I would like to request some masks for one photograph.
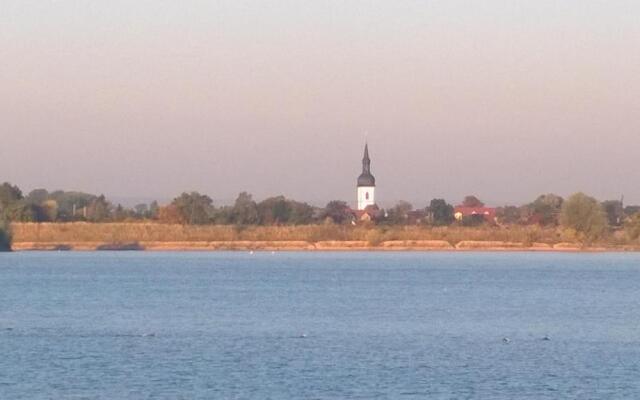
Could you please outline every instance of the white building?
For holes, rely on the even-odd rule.
[[[362,162],[362,173],[357,180],[357,210],[364,210],[369,206],[375,206],[375,179],[370,170],[370,161],[368,149],[368,144],[365,144],[364,155]]]

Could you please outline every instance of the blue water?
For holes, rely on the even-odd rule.
[[[162,253],[128,252],[74,253],[61,252],[0,254],[0,399],[495,399],[624,399],[640,398],[640,254],[425,253]]]

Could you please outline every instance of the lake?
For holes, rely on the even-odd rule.
[[[525,399],[583,398],[588,399],[640,398],[640,254],[476,253],[349,253],[311,253],[230,252],[208,253],[92,252],[0,253],[0,399]]]

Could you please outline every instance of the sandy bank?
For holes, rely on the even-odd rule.
[[[151,241],[114,243],[104,242],[15,242],[12,247],[14,251],[96,251],[119,250],[157,251],[520,251],[551,252],[575,252],[640,251],[640,248],[626,246],[610,247],[584,247],[574,243],[559,243],[554,245],[543,243],[533,243],[529,245],[515,242],[485,241],[463,241],[453,245],[445,241],[435,240],[396,240],[385,241],[377,245],[372,245],[365,241],[321,241],[317,242],[299,241],[193,241],[189,242],[181,241],[167,242]]]

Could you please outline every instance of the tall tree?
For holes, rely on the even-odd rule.
[[[291,224],[298,225],[308,224],[313,222],[314,212],[314,208],[310,205],[304,202],[290,201],[291,209],[290,219],[289,221]]]
[[[627,217],[631,217],[635,215],[640,213],[640,206],[636,205],[629,205],[631,206],[627,206],[624,208],[625,216]]]
[[[387,210],[386,217],[386,222],[390,224],[400,225],[406,223],[408,219],[408,215],[411,210],[413,210],[413,205],[406,201],[401,200],[393,207]]]
[[[261,225],[284,224],[288,224],[291,210],[287,201],[284,196],[274,197],[268,198],[262,201],[257,205],[259,217],[259,222]]]
[[[159,206],[158,202],[155,200],[149,204],[149,218],[154,219],[158,218]]]
[[[10,224],[6,217],[0,215],[0,251],[11,251],[11,244],[12,240],[11,229]]]
[[[112,218],[114,221],[118,221],[118,222],[127,220],[127,219],[136,216],[135,211],[132,210],[128,208],[123,207],[121,204],[117,204],[117,205],[114,210],[113,208],[112,214]]]
[[[150,218],[149,207],[146,203],[141,203],[134,206],[134,215],[138,218]]]
[[[432,199],[428,208],[428,211],[431,217],[432,224],[437,226],[450,225],[454,220],[454,207],[446,202],[444,199]]]
[[[49,192],[45,189],[34,189],[27,195],[26,200],[30,202],[38,205],[42,204],[49,199]]]
[[[214,210],[212,199],[206,195],[202,195],[197,192],[192,192],[190,193],[184,193],[173,201],[171,204],[174,205],[184,221],[189,224],[206,224],[211,222],[213,216]]]
[[[600,238],[605,234],[607,226],[606,216],[599,202],[595,199],[582,193],[576,193],[568,198],[563,204],[560,218],[560,222],[563,227],[573,229],[582,236],[585,240],[590,241],[596,240]]]
[[[91,201],[86,210],[86,217],[89,221],[96,222],[104,222],[108,220],[110,216],[111,210],[111,205],[106,199],[104,195],[101,195]]]
[[[472,207],[474,208],[479,207],[484,207],[484,203],[477,198],[477,197],[473,195],[469,195],[464,198],[462,205],[465,207]]]
[[[496,209],[496,216],[499,223],[504,224],[516,224],[522,221],[520,208],[515,206],[503,206],[505,207],[500,207]]]
[[[4,212],[5,217],[12,221],[29,222],[39,222],[45,220],[44,212],[42,208],[34,204],[28,202],[23,199],[13,203],[6,208]]]
[[[45,189],[34,189],[23,200],[27,205],[26,209],[27,219],[37,222],[41,222],[48,221],[52,222],[56,220],[57,216],[57,204],[54,200],[50,200],[48,191]]]
[[[348,221],[352,216],[351,210],[350,209],[346,202],[342,201],[335,200],[329,202],[326,206],[322,214],[325,219],[330,218],[333,222],[337,224],[341,224]]]
[[[23,199],[23,195],[21,190],[18,187],[7,182],[4,182],[0,187],[0,212],[2,212],[8,208],[15,203]]]
[[[307,204],[287,199],[283,196],[276,196],[264,200],[257,205],[260,224],[264,225],[277,224],[288,224],[292,225],[301,224],[305,224],[311,222],[313,217],[313,208]]]
[[[173,204],[168,205],[163,207],[158,207],[157,217],[156,217],[159,222],[166,224],[186,224],[188,221],[184,219],[184,217],[180,211],[178,210],[177,206]]]
[[[68,221],[82,219],[84,214],[83,211],[86,207],[88,208],[97,198],[97,196],[91,194],[73,191],[67,192],[58,190],[50,193],[49,196],[50,199],[56,201],[58,207],[57,216],[59,220]]]
[[[238,196],[230,213],[230,219],[232,223],[239,225],[248,225],[257,224],[259,220],[258,210],[256,202],[253,200],[252,195],[246,192],[241,192]]]
[[[559,218],[564,199],[560,196],[550,193],[541,195],[528,206],[531,212],[531,217],[541,225],[557,225],[559,221]]]

